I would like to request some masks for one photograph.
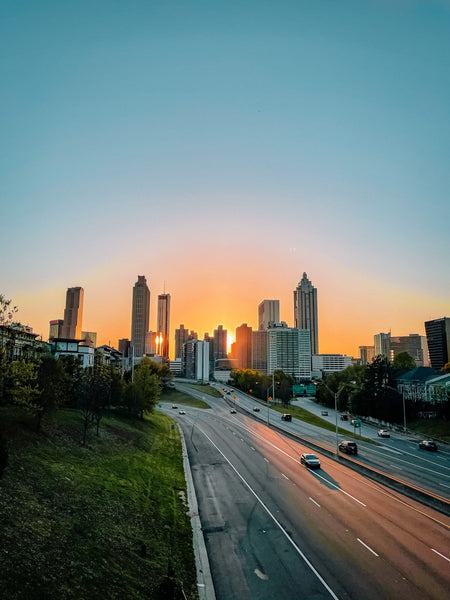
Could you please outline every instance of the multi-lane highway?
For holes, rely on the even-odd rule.
[[[322,469],[311,472],[300,464],[299,455],[309,449],[239,412],[233,415],[224,399],[212,399],[210,411],[186,407],[184,416],[167,406],[165,410],[177,419],[185,435],[217,599],[332,598],[376,599],[385,598],[446,598],[450,587],[450,520],[443,515],[367,479],[332,459],[321,456]]]

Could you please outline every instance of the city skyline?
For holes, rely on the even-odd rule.
[[[153,292],[149,330],[156,331],[156,296],[165,286],[171,295],[171,334],[182,323],[202,336],[221,324],[233,336],[242,323],[258,328],[257,305],[266,298],[280,299],[280,319],[292,325],[292,291],[305,271],[319,291],[319,350],[357,356],[358,346],[372,344],[375,333],[391,331],[398,336],[424,332],[424,322],[450,315],[449,239],[450,73],[450,7],[444,0],[303,1],[189,2],[133,0],[130,5],[79,2],[59,4],[27,0],[3,5],[0,23],[0,76],[3,83],[0,117],[0,214],[1,292],[19,307],[18,318],[46,339],[50,320],[61,319],[65,290],[76,285],[84,288],[83,330],[98,332],[99,345],[130,337],[130,292],[137,273],[146,274]]]

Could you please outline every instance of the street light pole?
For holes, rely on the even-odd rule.
[[[337,404],[338,396],[338,392],[335,392],[334,396],[335,400],[335,422],[336,442],[336,456],[338,456],[339,451],[338,432],[338,416],[337,418],[338,413]]]

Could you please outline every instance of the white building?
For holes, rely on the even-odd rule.
[[[258,307],[258,330],[262,331],[268,328],[270,322],[279,323],[280,321],[280,311],[279,300],[263,300]]]
[[[282,370],[296,379],[301,380],[307,380],[311,379],[311,340],[309,330],[293,328],[289,328],[285,322],[272,325],[267,331],[267,346],[268,350],[267,355],[267,374],[271,374],[276,370]]]
[[[184,351],[183,353],[184,357],[183,364],[185,377],[188,379],[194,379],[198,381],[209,381],[209,342],[192,339],[186,342],[183,347]]]
[[[312,356],[312,375],[316,378],[322,378],[323,375],[329,375],[329,374],[345,370],[349,366],[353,365],[353,358],[349,356],[337,354],[321,354]]]
[[[61,356],[69,355],[77,357],[80,361],[82,367],[85,368],[94,366],[94,355],[95,351],[94,348],[89,346],[80,344],[81,340],[66,339],[61,338],[57,339],[53,339],[51,343],[51,350],[57,360]]]

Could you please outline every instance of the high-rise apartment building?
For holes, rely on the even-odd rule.
[[[268,329],[267,334],[268,343],[267,348],[267,374],[271,374],[277,370],[281,370],[298,380],[307,380],[311,379],[311,356],[310,335],[309,330],[293,328],[289,328],[286,323],[283,322]]]
[[[280,323],[280,311],[279,300],[263,300],[258,306],[258,330],[266,330],[271,322],[276,323]]]
[[[192,330],[190,331],[183,326],[181,323],[179,328],[175,329],[175,359],[183,357],[183,346],[188,340],[193,339],[198,339],[198,334]]]
[[[157,320],[157,331],[159,338],[159,352],[162,357],[168,360],[169,356],[169,345],[170,323],[170,305],[171,299],[170,294],[163,293],[158,295]]]
[[[149,329],[150,307],[150,293],[145,276],[138,276],[138,279],[133,288],[132,305],[131,336],[131,349],[135,357],[143,356],[145,352],[145,336]]]
[[[233,350],[232,355],[236,360],[235,367],[241,369],[250,369],[252,365],[252,328],[245,324],[242,325],[236,328],[236,341],[232,346]]]
[[[425,328],[431,367],[435,369],[442,369],[442,367],[450,361],[449,357],[450,341],[450,318],[445,317],[425,322]]]
[[[317,291],[308,278],[306,273],[303,273],[302,279],[293,293],[294,297],[294,327],[303,330],[309,330],[310,334],[311,348],[311,353],[316,355],[319,354],[318,327],[318,314]]]
[[[64,312],[64,320],[62,328],[62,338],[73,339],[80,339],[82,327],[83,304],[84,296],[84,289],[81,287],[73,287],[67,289],[66,298],[66,304]]]
[[[189,379],[194,379],[198,381],[209,381],[210,364],[209,355],[209,342],[201,341],[194,339],[190,339],[183,345],[183,368],[185,377]]]

